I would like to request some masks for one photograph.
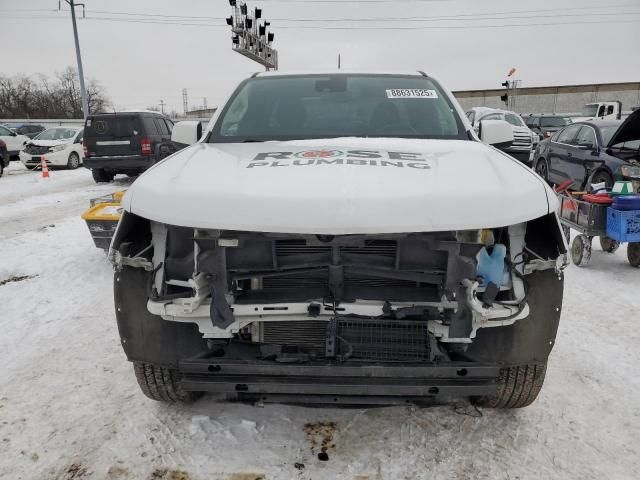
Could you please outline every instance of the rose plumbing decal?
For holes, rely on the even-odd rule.
[[[354,150],[344,151],[328,149],[316,150],[293,152],[266,152],[258,153],[254,159],[245,168],[276,167],[298,167],[332,165],[347,165],[377,167],[385,167],[408,168],[426,170],[431,168],[422,154],[418,153],[365,150]]]

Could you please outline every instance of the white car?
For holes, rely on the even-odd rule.
[[[508,146],[514,141],[511,126],[502,120],[483,120],[478,137],[452,94],[433,77],[423,73],[335,72],[320,74],[286,74],[279,72],[259,73],[242,82],[222,109],[218,110],[202,136],[199,122],[180,122],[173,127],[172,142],[190,145],[151,167],[134,182],[122,201],[123,214],[112,241],[109,256],[115,267],[114,301],[121,342],[142,390],[150,399],[187,402],[203,391],[221,392],[248,400],[297,402],[402,404],[436,397],[469,396],[478,404],[498,408],[524,407],[534,401],[541,388],[558,326],[562,304],[566,243],[557,218],[558,199],[548,185],[528,167],[490,145]]]
[[[11,158],[18,156],[19,152],[23,148],[26,143],[30,141],[30,138],[25,135],[18,134],[6,126],[0,125],[0,139],[6,144],[8,153]]]
[[[41,164],[41,160],[43,155],[48,166],[55,167],[65,167],[71,169],[77,168],[82,164],[83,154],[82,139],[83,141],[83,127],[76,127],[62,126],[47,129],[42,132],[36,137],[28,142],[22,151],[20,151],[20,159],[26,167],[36,167]]]
[[[514,141],[512,145],[504,150],[515,158],[527,165],[530,166],[533,159],[533,154],[537,142],[534,138],[534,134],[526,125],[523,119],[516,112],[485,107],[474,107],[465,113],[477,133],[479,129],[480,122],[484,120],[504,120],[512,126],[514,137]]]

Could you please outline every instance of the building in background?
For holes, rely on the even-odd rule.
[[[625,83],[612,83],[518,88],[516,103],[514,110],[519,113],[532,114],[544,113],[549,114],[579,115],[585,104],[597,102],[614,101],[621,101],[623,112],[631,112],[633,108],[640,105],[640,82],[627,82]],[[483,106],[504,109],[505,105],[500,97],[505,94],[505,89],[498,88],[485,90],[469,90],[453,92],[465,111],[473,107],[479,107]]]

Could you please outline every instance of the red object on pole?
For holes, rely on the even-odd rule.
[[[42,178],[50,178],[50,176],[48,166],[46,163],[44,155],[43,157],[42,155],[41,160]]]

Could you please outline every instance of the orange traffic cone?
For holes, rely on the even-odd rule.
[[[48,166],[46,163],[44,155],[43,157],[42,155],[41,160],[42,178],[50,178],[50,176]]]

